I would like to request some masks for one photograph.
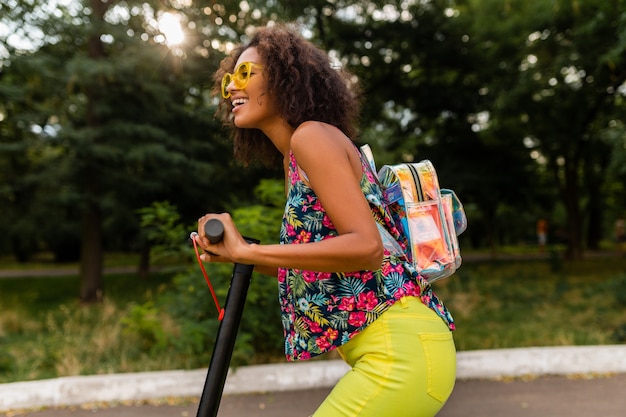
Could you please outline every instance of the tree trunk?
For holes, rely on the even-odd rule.
[[[601,201],[601,184],[597,183],[589,189],[589,198],[586,211],[588,215],[586,230],[586,248],[592,250],[598,250],[600,247],[600,241],[602,238],[602,227],[604,215],[604,208]]]
[[[565,169],[565,182],[563,190],[563,200],[565,204],[566,213],[567,235],[567,249],[565,255],[567,259],[574,260],[582,259],[583,255],[582,239],[583,221],[581,214],[579,198],[579,187],[577,181],[576,169],[571,167],[577,164],[566,164]]]
[[[589,201],[587,213],[589,214],[589,218],[587,222],[587,249],[594,250],[600,249],[600,240],[602,240],[602,222],[604,218],[604,209],[598,201],[598,200],[592,197]],[[595,195],[600,193],[591,193]]]
[[[102,234],[102,215],[97,202],[92,202],[86,208],[83,216],[80,273],[81,281],[80,296],[80,300],[85,303],[102,302],[104,293],[103,290],[103,273],[102,269],[103,263]]]
[[[586,229],[586,248],[594,250],[600,249],[600,242],[603,236],[603,227],[605,215],[605,209],[604,186],[607,178],[606,173],[611,160],[610,154],[612,149],[601,141],[597,139],[592,146],[593,153],[595,157],[586,159],[585,172],[586,188],[588,191],[587,208],[586,212],[589,216]]]
[[[83,214],[81,252],[80,273],[81,279],[80,298],[82,302],[89,303],[99,302],[103,300],[104,293],[103,278],[103,246],[102,241],[103,237],[102,226],[103,220],[99,202],[100,197],[97,174],[87,168],[84,174],[84,181],[83,197],[87,203]],[[88,54],[91,59],[98,60],[106,57],[103,45],[100,39],[101,28],[105,13],[110,3],[110,1],[90,0],[93,12],[92,17],[93,33],[88,40]],[[86,123],[89,128],[98,129],[102,124],[95,109],[99,97],[97,83],[92,83],[88,85],[86,92],[87,100]],[[95,135],[94,143],[99,135]]]
[[[138,274],[141,279],[147,279],[149,275],[150,269],[150,255],[151,249],[149,243],[146,242],[142,244],[140,255],[140,259],[138,269]]]

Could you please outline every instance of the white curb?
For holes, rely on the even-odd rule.
[[[467,351],[458,353],[457,378],[464,379],[493,378],[510,376],[514,377],[526,375],[560,375],[594,373],[626,373],[626,345],[610,345],[602,346],[542,347]]]

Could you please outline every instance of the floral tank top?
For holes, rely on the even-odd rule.
[[[305,360],[332,350],[344,344],[374,321],[396,301],[404,296],[419,296],[423,303],[437,313],[447,324],[450,329],[454,331],[454,323],[451,315],[433,292],[430,286],[406,258],[399,258],[385,250],[381,269],[374,271],[357,271],[345,273],[334,273],[282,268],[278,270],[279,299],[285,339],[285,353],[288,361]],[[290,153],[288,180],[289,187],[280,235],[280,244],[302,244],[336,237],[338,233],[320,203],[314,191],[302,181],[294,155]],[[370,205],[373,216],[378,223],[384,227],[398,240],[400,236],[389,213],[384,207],[382,191],[361,156],[362,171],[361,188]]]

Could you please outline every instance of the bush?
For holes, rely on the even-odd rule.
[[[16,361],[13,355],[5,350],[4,348],[0,347],[0,373],[9,373],[14,371]]]
[[[195,258],[194,250],[187,245],[177,245],[173,241],[181,236],[181,230],[194,230],[196,226],[182,227],[178,221],[179,217],[174,207],[166,203],[156,203],[150,207],[142,210],[142,224],[150,232],[146,234],[155,245],[154,250],[158,252],[172,254],[173,248],[178,247],[180,258],[186,259],[189,267],[174,276],[172,288],[151,302],[134,307],[124,321],[126,331],[137,335],[147,351],[156,352],[166,347],[172,348],[187,357],[191,366],[205,366],[209,362],[219,325],[216,307]],[[277,279],[254,273],[232,358],[232,365],[242,365],[274,358],[282,354],[283,339],[277,295]],[[233,209],[231,213],[241,233],[267,243],[277,241],[282,213],[283,183],[275,180],[263,180],[256,191],[259,204],[243,208]],[[226,300],[232,274],[232,264],[204,264],[222,308]],[[175,324],[169,334],[164,334],[159,327],[158,311],[167,314]],[[163,236],[169,237],[164,242]]]
[[[626,273],[621,273],[623,274],[618,275],[611,279],[608,283],[608,287],[610,288],[611,292],[615,298],[615,300],[619,306],[626,307]]]

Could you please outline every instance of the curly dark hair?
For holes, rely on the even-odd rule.
[[[273,96],[278,111],[292,127],[296,128],[302,123],[308,121],[319,121],[334,125],[355,142],[357,135],[357,125],[360,109],[360,91],[355,78],[345,70],[333,68],[328,54],[300,35],[293,26],[283,25],[259,28],[249,42],[236,48],[231,55],[223,59],[214,78],[214,93],[219,94],[224,73],[233,71],[235,64],[244,50],[254,46],[262,58],[264,67],[263,71],[267,81],[267,93]],[[263,132],[257,129],[249,129],[237,128],[232,121],[230,101],[222,99],[218,107],[217,116],[232,131],[235,158],[245,165],[255,162],[260,162],[267,166],[273,166],[282,156]]]

